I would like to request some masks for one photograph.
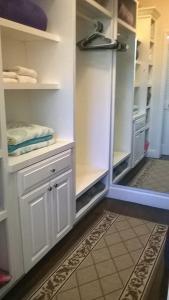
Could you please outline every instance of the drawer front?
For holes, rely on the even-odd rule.
[[[135,121],[135,131],[137,131],[143,128],[144,126],[145,128],[145,117],[144,117],[142,118],[141,118]]]
[[[50,177],[55,176],[53,175],[57,174],[63,170],[64,170],[68,169],[72,167],[72,161],[71,150],[67,151],[52,157],[39,163],[35,164],[32,166],[22,170],[18,173],[18,185],[19,195],[22,195],[28,192],[40,183],[46,180],[50,180]]]

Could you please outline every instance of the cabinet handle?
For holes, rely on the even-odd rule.
[[[49,187],[48,190],[49,191],[51,192],[52,191],[52,187]]]
[[[57,188],[58,186],[58,184],[55,184],[54,187]]]
[[[49,170],[53,173],[57,172],[56,171],[56,169]]]

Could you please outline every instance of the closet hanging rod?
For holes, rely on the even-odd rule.
[[[88,17],[85,15],[79,12],[77,12],[77,15],[78,17],[83,19],[95,25],[97,22],[97,21],[89,17]]]

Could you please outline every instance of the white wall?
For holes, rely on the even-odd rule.
[[[161,15],[157,22],[156,31],[156,48],[155,55],[154,78],[154,91],[152,116],[152,120],[150,144],[150,151],[152,156],[157,157],[158,157],[159,153],[159,146],[161,143],[161,137],[160,133],[162,120],[161,121],[160,114],[160,101],[162,101],[161,97],[162,79],[161,81],[163,68],[164,45],[164,33],[165,31],[169,31],[169,1],[167,0],[140,0],[139,2],[139,6],[142,7],[151,6],[155,7],[159,11]]]

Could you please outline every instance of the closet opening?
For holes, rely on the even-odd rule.
[[[82,51],[77,45],[76,50],[76,124],[76,220],[83,215],[106,194],[108,187],[109,157],[110,116],[111,100],[111,91],[110,89],[112,77],[111,70],[112,59],[113,57],[112,50],[102,50]],[[89,6],[89,1],[78,1],[78,6],[76,30],[77,30],[76,43],[87,37],[95,30],[95,23],[98,21],[102,23],[104,28],[103,33],[111,39],[112,33],[112,28],[111,23],[113,12],[112,1],[106,1],[107,5],[103,8],[99,2],[93,1]],[[92,18],[95,11],[95,19]]]
[[[115,111],[114,134],[113,159],[113,183],[118,183],[123,176],[129,171],[132,148],[131,150],[132,128],[131,124],[134,90],[130,88],[133,84],[134,72],[134,62],[133,58],[135,54],[135,33],[131,31],[131,32],[119,23],[118,30],[117,28],[120,41],[127,44],[129,48],[127,52],[117,52],[117,58],[116,69],[117,67],[116,76],[116,80],[115,103]]]

